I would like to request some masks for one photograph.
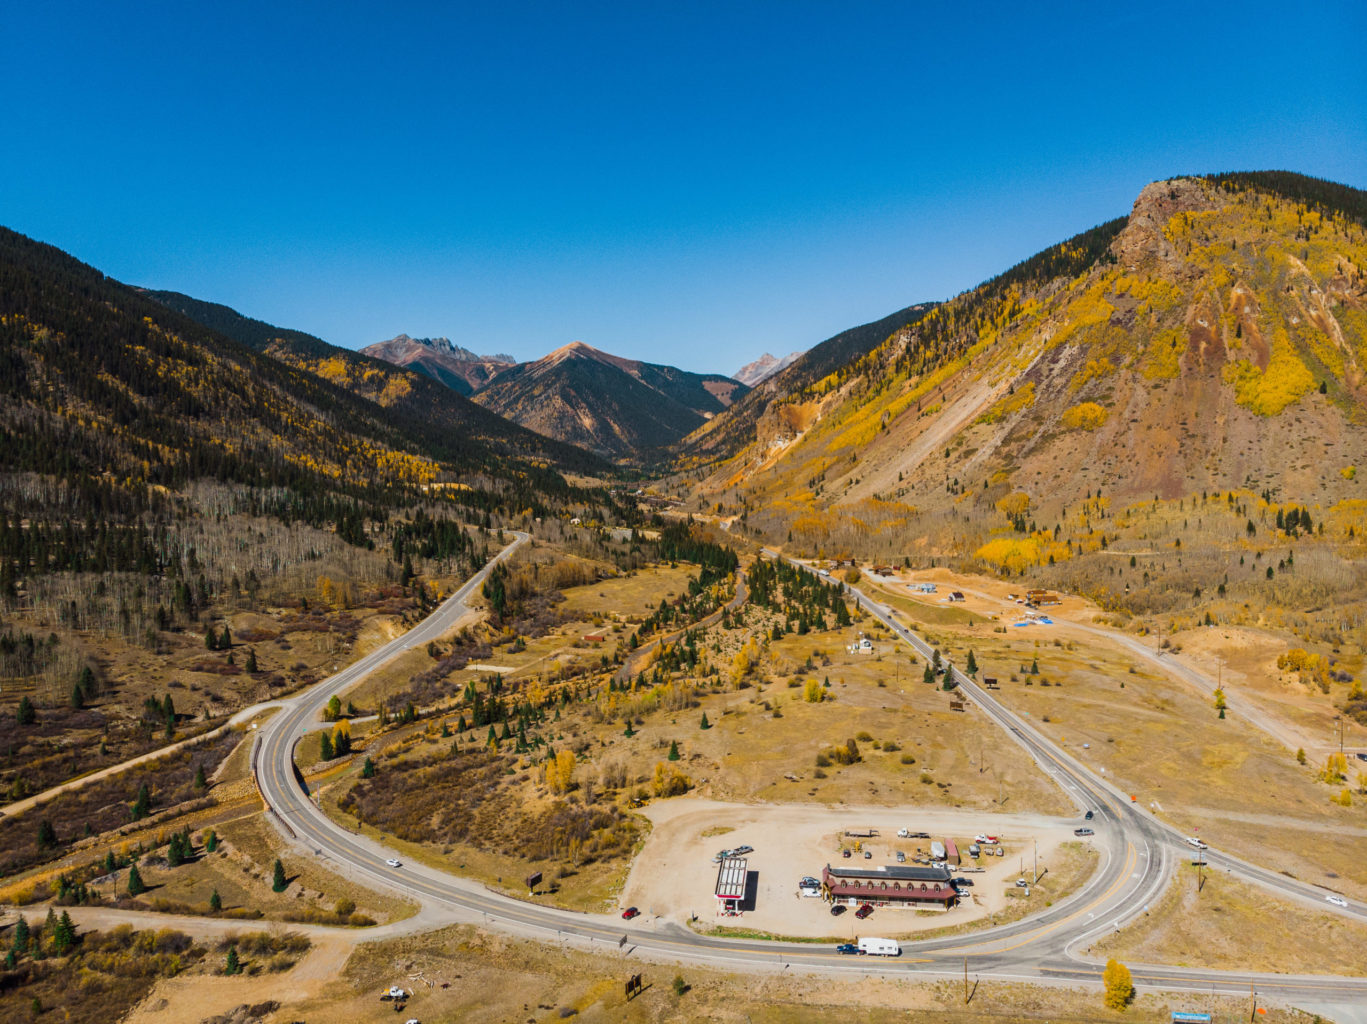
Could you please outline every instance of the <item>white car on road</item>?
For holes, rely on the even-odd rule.
[[[387,859],[385,863],[392,868],[398,868],[402,866],[401,861],[395,858]]]
[[[1339,896],[1330,895],[1325,897],[1325,901],[1336,906],[1347,909],[1348,905],[1347,901]]]
[[[1184,840],[1187,844],[1199,850],[1204,850],[1208,848],[1206,844],[1196,837],[1188,837]]]

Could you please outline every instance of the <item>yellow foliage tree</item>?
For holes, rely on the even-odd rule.
[[[567,750],[562,750],[546,762],[545,771],[547,786],[555,793],[563,793],[568,792],[572,785],[576,761],[574,753]]]
[[[1125,965],[1112,958],[1107,963],[1103,972],[1104,996],[1105,1005],[1114,1010],[1124,1010],[1134,998],[1134,989],[1131,973]]]
[[[1081,429],[1089,431],[1095,430],[1104,424],[1109,412],[1097,403],[1091,402],[1085,402],[1067,409],[1062,417],[1062,424],[1066,430]]]
[[[806,683],[804,689],[804,700],[810,703],[818,703],[822,701],[824,697],[824,693],[820,684],[814,679],[809,679]]]

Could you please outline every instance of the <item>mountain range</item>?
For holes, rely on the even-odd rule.
[[[540,359],[503,370],[474,394],[474,401],[536,431],[614,458],[649,458],[721,412],[749,390],[741,382],[718,374],[696,374],[673,367],[616,357],[576,341]]]
[[[746,365],[730,376],[749,387],[753,387],[789,366],[804,354],[800,351],[795,351],[779,359],[766,352],[757,359]]]
[[[510,355],[496,355],[482,356],[455,344],[445,337],[416,339],[402,333],[394,338],[367,346],[359,350],[363,354],[399,366],[413,369],[426,374],[467,397],[490,381],[491,377],[517,363]]]

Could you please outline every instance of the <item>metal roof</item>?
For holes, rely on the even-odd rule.
[[[715,890],[715,894],[718,898],[733,899],[743,899],[746,893],[747,869],[747,859],[743,857],[729,857],[723,859],[719,866]]]
[[[884,865],[868,868],[862,868],[826,865],[831,876],[844,879],[866,879],[878,881],[925,882],[947,883],[953,875],[948,868],[943,866]]]

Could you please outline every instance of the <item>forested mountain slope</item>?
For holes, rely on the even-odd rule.
[[[603,472],[608,468],[600,459],[580,449],[537,434],[475,404],[418,369],[404,368],[384,359],[336,346],[303,332],[278,327],[245,316],[224,305],[207,302],[174,292],[150,291],[145,293],[164,305],[257,352],[309,373],[375,403],[386,411],[384,417],[429,452],[462,464],[483,460],[486,454],[525,458],[587,473]]]
[[[758,418],[756,439],[730,459],[703,472],[698,497],[745,513],[750,528],[812,548],[846,546],[898,557],[917,550],[972,551],[1003,524],[1051,523],[1100,494],[1118,502],[1234,490],[1275,501],[1311,503],[1347,515],[1362,496],[1358,470],[1367,460],[1367,398],[1362,371],[1367,355],[1367,251],[1364,192],[1296,175],[1251,173],[1162,181],[1144,188],[1130,215],[1063,242],[889,334],[881,344],[823,377],[781,391]],[[766,384],[784,382],[805,360]]]

